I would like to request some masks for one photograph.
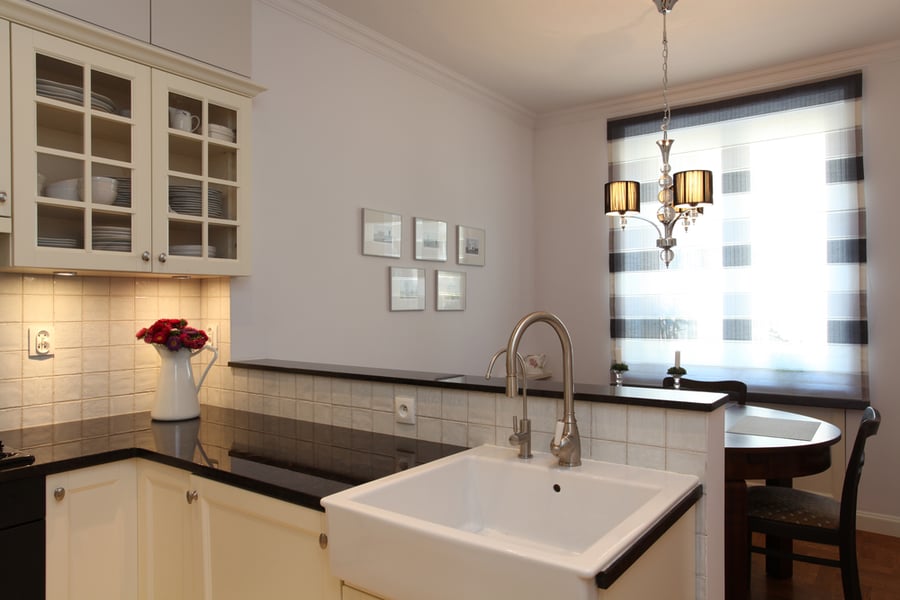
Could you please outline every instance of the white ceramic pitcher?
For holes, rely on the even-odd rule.
[[[187,348],[171,351],[163,345],[154,344],[161,358],[161,362],[155,399],[151,413],[152,420],[175,421],[195,418],[200,415],[200,407],[198,393],[202,384],[218,356],[217,350],[209,345],[194,352]],[[198,383],[195,384],[191,367],[190,359],[204,350],[210,350],[213,354],[212,359],[203,372]]]

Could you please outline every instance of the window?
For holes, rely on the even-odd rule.
[[[616,218],[610,218],[611,335],[615,354],[630,364],[629,380],[658,386],[678,349],[689,377],[700,379],[742,379],[756,392],[828,396],[838,398],[866,399],[866,247],[861,130],[861,75],[856,75],[673,111],[669,134],[674,141],[671,159],[672,170],[707,169],[714,172],[714,203],[686,232],[677,223],[675,257],[668,270],[659,259],[654,228],[633,218],[622,230]],[[657,146],[661,113],[608,122],[610,180],[636,180],[641,183],[642,216],[655,220],[661,160]]]

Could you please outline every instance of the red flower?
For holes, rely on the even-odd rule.
[[[159,319],[148,328],[141,328],[136,335],[136,339],[142,339],[147,343],[165,345],[170,351],[177,351],[183,347],[195,350],[201,350],[208,340],[208,336],[204,331],[188,326],[188,322],[184,319]]]

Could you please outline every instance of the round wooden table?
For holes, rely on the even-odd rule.
[[[828,422],[789,412],[747,405],[734,405],[726,408],[725,417],[725,583],[727,600],[745,600],[748,596],[749,578],[747,552],[747,479],[764,479],[768,485],[792,486],[792,478],[815,474],[827,470],[831,464],[831,447],[841,439],[841,429]],[[810,440],[789,438],[784,432],[793,420],[819,423]],[[767,572],[779,577],[789,577],[793,571],[791,560],[767,559]],[[734,433],[730,431],[737,426],[748,424],[744,417],[753,417],[753,427],[747,426],[753,433]],[[767,540],[767,544],[790,548],[791,540]]]

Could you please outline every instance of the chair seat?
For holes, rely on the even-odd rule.
[[[785,524],[812,527],[820,529],[833,530],[836,535],[840,524],[840,503],[834,499],[808,492],[791,488],[772,486],[753,486],[748,489],[748,516],[752,519],[761,519]]]

